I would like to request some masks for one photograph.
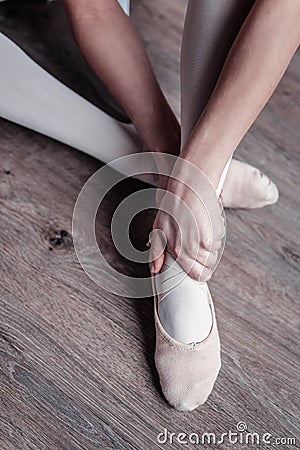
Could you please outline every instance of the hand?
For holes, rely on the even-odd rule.
[[[179,157],[173,168],[165,191],[157,190],[157,201],[159,210],[156,216],[150,238],[151,248],[151,259],[150,268],[152,273],[158,273],[163,266],[166,248],[187,273],[195,280],[203,282],[209,279],[218,260],[219,252],[222,246],[222,240],[225,235],[225,222],[222,216],[222,206],[212,185],[207,178],[197,167]]]

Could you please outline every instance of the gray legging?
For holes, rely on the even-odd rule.
[[[141,143],[133,126],[121,123],[106,114],[58,81],[27,56],[20,48],[0,32],[1,69],[0,74],[0,116],[53,138],[93,156],[106,163],[118,157],[141,151]],[[189,0],[185,22],[182,45],[181,72],[181,98],[182,144],[184,144],[201,113],[214,87],[227,54],[237,33],[255,0]],[[118,0],[128,14],[130,0]],[[226,175],[224,170],[220,188]]]

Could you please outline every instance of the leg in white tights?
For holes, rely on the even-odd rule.
[[[1,60],[0,83],[0,116],[53,138],[82,151],[107,163],[118,157],[140,151],[141,143],[132,125],[123,124],[112,118],[68,88],[57,80],[32,60],[20,48],[0,32],[0,48]]]

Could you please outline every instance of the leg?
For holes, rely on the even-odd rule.
[[[85,58],[94,71],[127,113],[142,139],[146,150],[170,153],[178,155],[180,144],[180,128],[177,120],[163,94],[155,77],[144,47],[136,31],[131,22],[121,9],[116,0],[92,0],[85,2],[78,0],[63,0],[71,24],[74,37]]]
[[[203,110],[196,124],[191,124],[187,142],[182,149],[182,156],[194,163],[211,177],[212,182],[217,187],[229,158],[274,91],[299,45],[300,39],[299,30],[296,26],[300,8],[299,3],[268,0],[253,3],[246,17],[225,61],[216,85]],[[169,336],[164,335],[158,342],[156,361],[158,366],[164,392],[171,404],[180,409],[193,409],[205,401],[211,390],[218,373],[220,360],[219,347],[217,343],[213,349],[209,348],[209,343],[218,339],[212,328],[207,338],[194,347],[190,344],[176,344],[177,352],[173,351],[174,341],[168,339],[168,345],[164,344]],[[218,16],[214,11],[212,0],[202,1],[190,0],[186,24],[197,24],[197,34],[201,28],[201,21],[206,13],[204,28],[207,21],[212,29],[220,30]],[[216,0],[215,5],[223,11],[226,17],[228,10],[224,7],[240,8],[241,1],[222,1]],[[171,297],[176,298],[176,287],[173,282],[173,290],[160,300],[162,305]],[[197,294],[195,289],[195,296],[190,294],[194,298],[195,306],[203,295],[199,289]],[[220,35],[220,47],[228,29],[227,27]],[[264,58],[263,68],[257,69],[257,62]],[[163,334],[156,315],[157,330]],[[189,350],[189,357],[186,351],[179,355],[179,349]],[[187,314],[186,308],[182,306],[182,314]],[[194,320],[192,307],[190,321]],[[182,321],[182,328],[186,325],[187,321]],[[214,25],[214,18],[218,19]],[[187,307],[191,307],[190,301]]]
[[[20,48],[0,32],[0,53],[2,57],[2,65],[0,73],[0,116],[53,138],[82,151],[107,163],[116,158],[140,150],[140,141],[132,126],[121,124],[88,102],[58,81],[27,56]]]
[[[132,45],[127,46],[124,39],[119,38],[119,33],[112,33],[111,39],[115,39],[116,44],[114,53],[109,48],[105,56],[107,60],[103,62],[103,54],[100,59],[89,54],[89,34],[91,27],[83,26],[83,37],[78,38],[82,46],[88,45],[84,52],[85,56],[93,60],[91,66],[96,65],[98,70],[108,71],[104,77],[109,78],[108,87],[113,90],[120,86],[122,92],[112,92],[117,96],[119,101],[123,100],[130,107],[126,108],[130,113],[132,108],[137,111],[137,120],[133,120],[135,126],[121,124],[86,101],[59,82],[34,62],[16,45],[5,36],[0,33],[0,49],[3,61],[0,77],[0,92],[1,98],[0,113],[1,117],[8,119],[70,145],[95,157],[106,163],[121,156],[142,151],[142,137],[146,149],[179,153],[180,130],[178,122],[163,96],[151,70],[150,64],[142,64],[146,57],[144,50],[126,16],[114,0],[113,17],[106,17],[107,25],[112,28],[110,19],[118,19],[123,27],[123,37],[127,35]],[[136,57],[133,64],[128,64],[128,70],[124,71],[124,64],[118,55],[125,49],[129,48],[129,63]],[[130,0],[119,0],[126,13],[129,14]],[[171,123],[170,128],[166,127],[162,133],[156,123],[165,124],[165,119]],[[157,183],[151,175],[138,177],[155,185]],[[104,33],[102,18],[96,15],[96,20],[100,22],[102,32]],[[73,27],[78,28],[75,23],[78,18],[70,17]],[[135,130],[138,125],[140,131],[141,139]],[[131,90],[127,89],[126,82],[132,85]],[[137,76],[137,83],[132,79]],[[106,3],[98,2],[100,6]],[[113,69],[113,74],[109,73]]]
[[[182,110],[181,114],[182,126],[182,147],[183,147],[202,112],[213,90],[230,48],[239,30],[254,2],[253,0],[246,0],[242,2],[237,0],[205,1],[190,0],[186,17],[182,46],[181,75]],[[258,170],[244,163],[234,160],[230,164],[223,188],[223,199],[225,207],[240,207],[249,208],[260,207],[277,202],[278,196],[278,191],[275,185],[264,175]]]
[[[229,50],[243,22],[253,3],[253,0],[246,0],[243,4],[238,0],[190,0],[188,6],[185,22],[182,45],[181,68],[181,93],[182,147],[184,147],[188,138],[200,116],[213,90]],[[195,290],[194,295],[189,295],[188,306],[186,301],[182,301],[182,292],[183,286],[171,295],[165,296],[163,301],[159,303],[158,311],[161,322],[174,339],[184,343],[202,341],[207,337],[211,329],[212,319],[209,305],[206,296],[201,296],[193,282],[189,291]],[[224,170],[217,190],[219,195],[223,185],[229,165],[229,161]],[[186,285],[190,283],[187,278],[182,284]],[[175,267],[174,272],[178,271],[181,267]],[[168,255],[168,261],[172,258]],[[188,290],[187,285],[183,289]]]
[[[162,272],[162,282],[166,285],[171,284],[171,288],[166,293],[157,296],[157,309],[159,320],[164,330],[176,341],[185,345],[191,344],[200,349],[203,341],[203,351],[191,351],[189,360],[184,362],[185,352],[167,369],[166,365],[173,348],[166,351],[162,342],[156,348],[156,362],[160,376],[163,391],[168,401],[179,410],[189,410],[193,409],[206,400],[212,388],[220,367],[220,353],[218,336],[212,337],[216,342],[215,347],[209,349],[210,355],[205,351],[207,339],[214,331],[214,318],[210,294],[206,283],[197,283],[187,276],[179,283],[172,285],[172,280],[176,280],[183,270],[168,253]],[[184,147],[213,90],[225,59],[239,29],[252,5],[252,0],[241,2],[237,0],[189,0],[183,35],[181,67],[182,149]],[[222,188],[230,162],[229,160],[224,169],[217,190],[217,196]],[[178,387],[178,383],[181,387],[181,393]]]

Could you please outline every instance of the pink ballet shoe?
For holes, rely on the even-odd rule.
[[[152,275],[152,285],[154,297],[154,309],[156,337],[155,362],[160,381],[161,386],[164,396],[171,406],[180,411],[191,411],[201,405],[206,401],[212,390],[221,366],[220,347],[220,343],[213,302],[207,286],[207,291],[213,319],[212,328],[207,338],[198,343],[185,344],[177,341],[168,334],[163,327],[160,321],[158,313],[158,301],[154,279],[156,275]]]

